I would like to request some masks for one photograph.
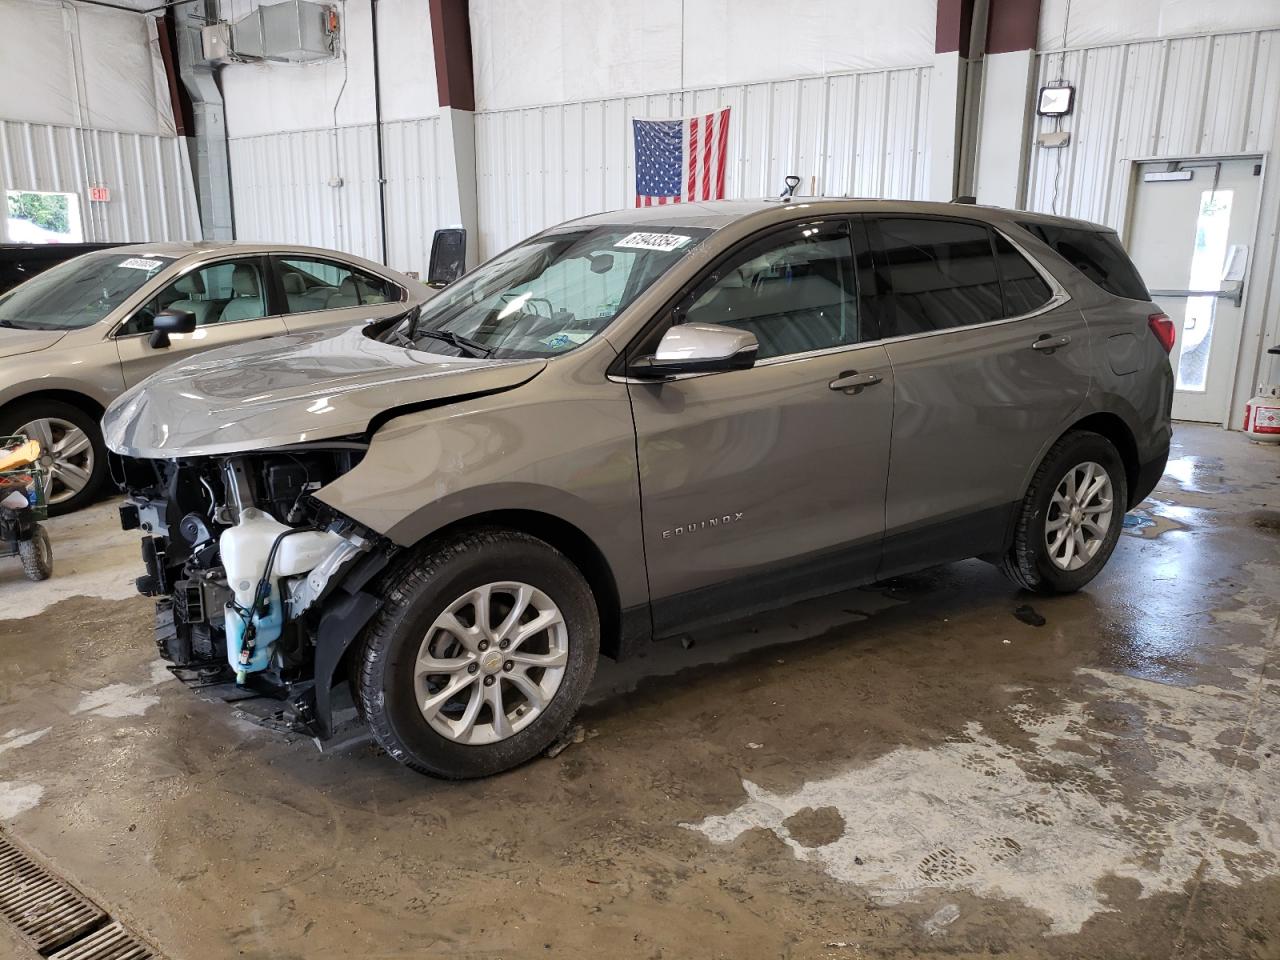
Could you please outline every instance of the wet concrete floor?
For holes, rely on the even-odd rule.
[[[605,664],[580,718],[586,737],[560,754],[491,780],[454,785],[421,778],[382,757],[358,729],[323,753],[308,739],[281,737],[170,679],[154,656],[148,600],[129,596],[137,545],[115,531],[111,504],[52,523],[59,575],[44,586],[23,583],[17,566],[0,565],[0,825],[178,960],[229,958],[570,957],[1280,957],[1280,451],[1207,427],[1179,426],[1169,473],[1133,517],[1108,569],[1082,594],[1047,599],[1020,594],[983,562],[960,563],[748,621],[624,665]],[[1012,612],[1028,602],[1047,622],[1033,627]]]

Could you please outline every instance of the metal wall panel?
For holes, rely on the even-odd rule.
[[[229,144],[237,238],[241,240],[306,244],[340,250],[378,261],[382,260],[375,124],[367,124],[230,139]],[[432,234],[439,225],[440,198],[437,118],[383,123],[388,219],[388,262],[393,268],[425,273]]]
[[[1124,221],[1132,159],[1266,152],[1275,148],[1274,129],[1280,80],[1280,30],[1194,37],[1049,53],[1038,57],[1039,85],[1065,78],[1077,87],[1077,108],[1060,121],[1060,128],[1071,133],[1071,142],[1066,148],[1041,148],[1032,144],[1027,187],[1027,207],[1122,227]],[[1059,120],[1037,117],[1035,134],[1059,128]]]
[[[80,196],[84,240],[137,242],[200,239],[201,233],[185,140],[180,138],[0,120],[0,192],[12,189],[76,193]],[[88,188],[95,184],[110,188],[109,202],[89,203]]]
[[[1026,204],[1029,209],[1105,223],[1125,234],[1136,174],[1134,160],[1241,155],[1260,157],[1265,167],[1257,234],[1252,251],[1230,424],[1239,424],[1238,411],[1257,383],[1280,382],[1280,362],[1263,352],[1266,346],[1280,342],[1280,203],[1280,175],[1275,166],[1280,143],[1280,30],[1260,30],[1140,42],[1045,53],[1038,57],[1038,84],[1064,79],[1076,86],[1076,109],[1061,121],[1037,117],[1029,150]],[[1034,135],[1059,128],[1071,132],[1071,142],[1064,148],[1039,148]]]
[[[634,205],[634,163],[631,118],[665,118],[707,113],[726,106],[732,107],[725,189],[730,198],[777,195],[788,173],[802,177],[801,193],[916,199],[923,197],[928,155],[929,66],[722,87],[479,113],[476,117],[477,180],[481,256],[487,256],[551,224],[576,216]]]

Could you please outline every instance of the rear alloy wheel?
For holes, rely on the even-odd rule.
[[[999,565],[1004,573],[1022,588],[1043,593],[1066,593],[1081,589],[1099,573],[1113,552],[1121,531],[1128,496],[1125,470],[1117,450],[1107,438],[1089,431],[1071,431],[1049,448],[1020,506],[1012,547]]]
[[[566,729],[592,678],[599,652],[599,621],[594,597],[577,567],[551,545],[521,532],[486,528],[440,541],[403,562],[384,583],[386,603],[361,636],[354,685],[358,705],[378,743],[394,758],[420,772],[451,779],[486,776],[517,766],[545,750]]]
[[[45,498],[52,516],[73,512],[94,501],[106,476],[105,451],[98,426],[87,414],[75,407],[58,400],[23,405],[7,414],[0,422],[0,433],[24,435],[40,443],[42,454],[39,465],[45,472]]]
[[[1046,544],[1049,558],[1056,568],[1066,571],[1078,570],[1090,562],[1104,545],[1109,534],[1115,505],[1113,485],[1106,469],[1091,460],[1068,470],[1050,499],[1049,510],[1044,523]]]

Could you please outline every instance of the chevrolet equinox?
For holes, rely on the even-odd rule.
[[[583,698],[600,654],[622,659],[649,642],[939,563],[981,556],[1027,591],[1077,591],[1098,574],[1116,546],[1124,513],[1153,489],[1169,454],[1173,325],[1156,307],[1113,231],[1087,223],[970,205],[847,200],[686,203],[595,215],[553,227],[501,253],[427,302],[359,328],[311,331],[213,351],[162,370],[117,398],[103,420],[116,481],[129,492],[121,522],[145,532],[140,592],[157,597],[157,645],[184,680],[237,685],[280,700],[287,722],[320,738],[332,736],[333,688],[345,680],[375,739],[394,758],[421,772],[455,779],[493,774],[532,758],[562,734]]]

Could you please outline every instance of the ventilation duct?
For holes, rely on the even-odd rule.
[[[217,18],[217,0],[202,0],[191,13],[177,21],[176,28],[180,77],[191,102],[195,132],[188,142],[203,235],[206,240],[234,240],[234,223],[231,202],[230,172],[223,101],[216,77],[217,67],[207,60],[202,24]]]
[[[303,0],[288,0],[282,3],[259,6],[251,13],[231,25],[231,58],[236,60],[306,63],[332,59],[338,50],[338,17],[334,6]]]

